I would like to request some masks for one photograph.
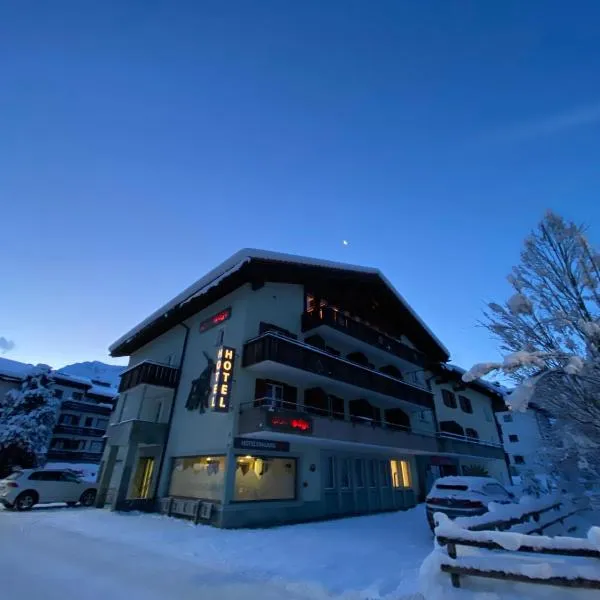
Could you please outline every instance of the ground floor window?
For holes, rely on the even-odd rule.
[[[292,500],[296,498],[296,458],[278,458],[247,456],[237,456],[236,462],[234,500],[239,501]]]
[[[391,460],[390,464],[392,476],[392,483],[394,488],[411,488],[411,476],[409,463],[405,460]]]
[[[169,495],[174,496],[215,500],[221,500],[223,495],[226,462],[224,456],[197,456],[195,457],[178,458],[174,460],[169,491]]]

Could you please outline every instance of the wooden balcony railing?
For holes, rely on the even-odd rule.
[[[313,373],[384,395],[389,396],[432,410],[434,405],[432,393],[416,387],[367,367],[362,366],[319,350],[300,342],[269,332],[246,343],[244,347],[243,358],[243,366],[249,366],[266,361],[271,361]]]
[[[122,374],[119,388],[119,392],[124,392],[138,385],[146,384],[175,389],[179,378],[179,369],[171,366],[153,362],[144,361],[127,370]]]
[[[302,314],[302,330],[305,332],[322,325],[326,325],[373,346],[386,351],[409,362],[422,367],[426,366],[426,359],[425,355],[390,336],[331,307],[323,307]]]

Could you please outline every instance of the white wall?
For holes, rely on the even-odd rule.
[[[486,395],[472,389],[468,389],[458,392],[454,391],[451,383],[436,384],[434,379],[431,386],[434,393],[435,404],[438,423],[442,421],[456,421],[464,430],[468,427],[476,430],[479,434],[479,439],[486,442],[501,443],[494,417],[491,399]],[[457,403],[457,408],[449,408],[444,404],[442,396],[442,389],[447,389],[455,395]],[[470,399],[473,410],[472,415],[461,410],[459,395],[462,395]]]
[[[503,433],[505,451],[509,454],[511,465],[513,465],[519,470],[526,468],[536,468],[538,456],[542,442],[542,437],[536,415],[534,411],[528,410],[524,412],[514,411],[509,411],[497,413],[497,419]],[[523,456],[526,464],[520,465],[515,462],[515,455]],[[519,441],[515,442],[510,442],[510,435],[517,435]],[[511,419],[509,421],[505,420],[507,418]]]

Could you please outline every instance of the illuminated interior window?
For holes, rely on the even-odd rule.
[[[179,497],[218,500],[222,499],[224,486],[226,461],[224,456],[198,456],[186,458],[175,458],[170,484],[169,495]]]
[[[259,457],[247,455],[236,457],[235,487],[234,500],[239,501],[290,500],[295,499],[296,477],[296,459],[290,458],[281,458]]]
[[[391,460],[390,464],[392,476],[392,484],[394,488],[411,488],[411,479],[410,466],[406,460]]]
[[[316,304],[315,298],[314,296],[310,294],[306,296],[306,311],[310,313],[311,312],[315,310]]]

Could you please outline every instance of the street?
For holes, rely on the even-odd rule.
[[[44,508],[27,513],[16,513],[0,510],[0,587],[3,600],[30,598],[42,598],[46,600],[62,600],[73,598],[80,600],[126,600],[165,600],[165,598],[190,599],[238,600],[252,598],[264,600],[300,600],[310,597],[268,581],[253,580],[251,572],[241,574],[201,567],[194,561],[158,553],[151,548],[140,548],[122,541],[104,540],[87,536],[83,533],[61,530],[48,525],[49,517],[58,511],[83,511],[87,509]]]

